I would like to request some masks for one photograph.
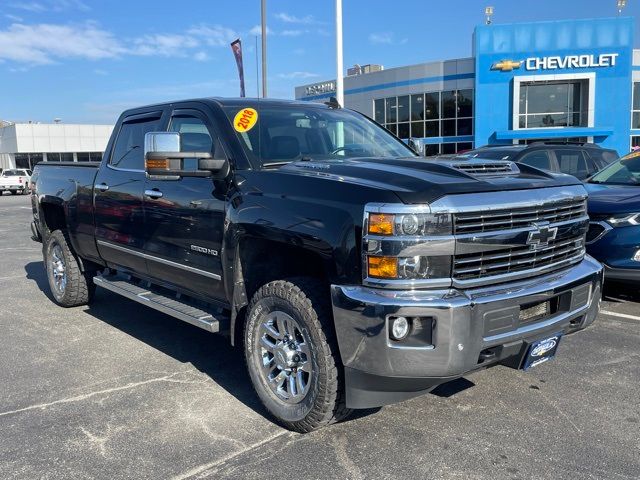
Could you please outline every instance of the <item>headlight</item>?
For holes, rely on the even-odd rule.
[[[632,213],[630,214],[623,214],[615,215],[606,220],[607,222],[614,227],[619,227],[640,225],[640,213]]]
[[[368,233],[376,235],[403,235],[407,236],[424,235],[447,235],[452,233],[452,217],[448,214],[432,214],[418,213],[392,214],[370,213],[368,217]]]
[[[452,216],[448,214],[437,214],[414,212],[408,208],[402,213],[387,213],[369,212],[365,218],[365,230],[367,237],[365,241],[365,276],[370,279],[398,280],[395,285],[407,280],[413,285],[422,281],[432,281],[436,279],[443,279],[444,284],[451,276],[452,255],[435,254],[429,255],[424,253],[424,243],[431,241],[438,241],[452,235]]]
[[[367,273],[370,278],[388,279],[417,280],[435,278],[449,278],[451,270],[451,256],[428,256],[399,257],[377,256],[369,255],[367,258]]]

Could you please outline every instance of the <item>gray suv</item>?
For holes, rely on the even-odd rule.
[[[459,154],[454,158],[474,158],[490,160],[505,160],[522,163],[533,167],[554,172],[570,174],[583,181],[620,157],[615,150],[603,148],[591,143],[544,142],[536,142],[528,145],[489,145]]]

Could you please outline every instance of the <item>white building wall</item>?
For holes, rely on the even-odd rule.
[[[36,153],[91,152],[104,151],[114,126],[108,125],[46,124],[16,124],[17,148],[16,153]]]
[[[0,169],[15,168],[15,153],[31,153],[44,154],[45,159],[47,153],[104,152],[113,129],[113,125],[50,124],[18,123],[0,127]]]

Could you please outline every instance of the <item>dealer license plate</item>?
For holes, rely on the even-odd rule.
[[[554,335],[534,342],[529,347],[522,368],[525,370],[549,361],[555,356],[562,334],[561,332]]]

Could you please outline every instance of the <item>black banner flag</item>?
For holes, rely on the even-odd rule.
[[[236,61],[239,75],[240,83],[240,97],[245,97],[245,91],[244,72],[243,67],[242,48],[241,39],[237,39],[230,44]]]

